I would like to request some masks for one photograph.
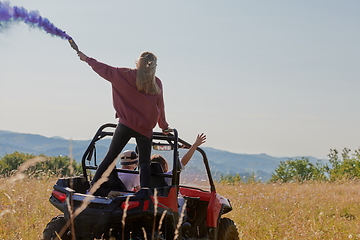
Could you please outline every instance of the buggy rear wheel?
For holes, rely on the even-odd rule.
[[[47,224],[47,225],[43,232],[43,236],[42,240],[52,240],[59,239],[57,236],[65,225],[66,223],[66,219],[65,221],[64,215],[59,215],[55,217]],[[61,237],[62,240],[71,240],[71,237],[67,235],[67,233],[69,230],[68,228],[63,235]]]
[[[221,218],[220,221],[218,232],[218,240],[239,240],[238,233],[235,223],[230,219],[228,218]]]

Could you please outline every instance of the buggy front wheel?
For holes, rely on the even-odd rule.
[[[218,240],[239,240],[238,233],[235,223],[231,219],[227,218],[221,218],[220,221],[218,232]]]

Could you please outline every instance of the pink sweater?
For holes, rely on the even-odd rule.
[[[153,129],[157,122],[161,129],[166,129],[168,126],[165,115],[162,85],[160,79],[156,77],[156,81],[161,90],[160,94],[154,95],[146,94],[137,90],[136,83],[136,69],[111,67],[92,58],[87,58],[86,61],[93,69],[97,73],[112,84],[113,105],[116,112],[116,117],[119,118],[119,123],[124,125],[149,138],[151,138]]]

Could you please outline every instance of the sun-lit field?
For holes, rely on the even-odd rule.
[[[235,186],[225,185],[218,186],[218,193],[231,199],[233,205],[234,211],[226,214],[236,222],[239,232],[240,239],[333,239],[360,239],[360,186],[358,182],[348,182],[346,183],[311,183],[299,184],[295,183],[281,184],[243,184]]]
[[[36,240],[41,239],[42,232],[46,225],[53,217],[61,213],[49,203],[49,198],[54,184],[56,180],[52,179],[45,180],[27,179],[19,180],[12,183],[6,179],[0,178],[0,239],[3,240]]]
[[[355,182],[340,183],[272,184],[248,183],[233,185],[217,184],[217,192],[231,200],[234,210],[224,216],[234,220],[238,227],[240,239],[360,239],[360,185]],[[27,240],[41,239],[42,232],[48,222],[60,212],[49,203],[48,199],[56,179],[41,180],[31,179],[18,180],[12,183],[7,179],[1,178],[0,183],[0,239],[12,240],[17,239]]]

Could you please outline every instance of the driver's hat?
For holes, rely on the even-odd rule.
[[[120,154],[120,164],[123,165],[130,165],[137,164],[138,162],[138,156],[135,151],[130,150],[126,150]]]

